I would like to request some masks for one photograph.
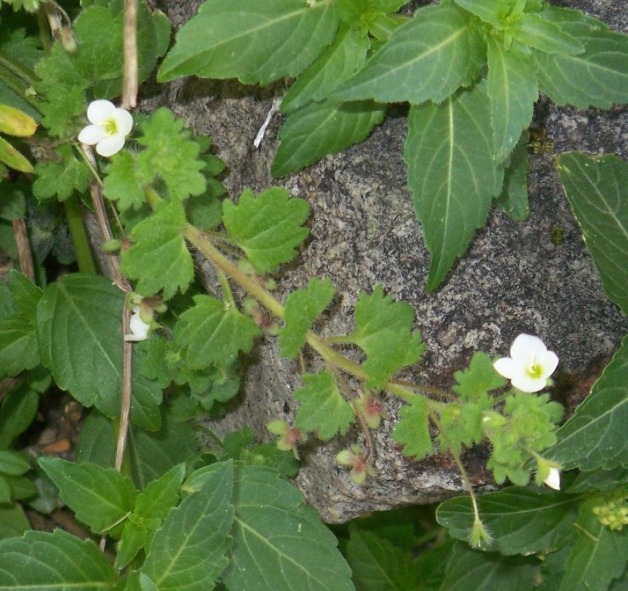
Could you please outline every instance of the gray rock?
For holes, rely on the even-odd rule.
[[[494,209],[485,228],[478,232],[466,256],[455,267],[444,285],[435,294],[424,291],[430,257],[421,241],[421,228],[415,219],[401,153],[407,125],[403,116],[391,117],[363,143],[285,179],[272,179],[268,170],[277,147],[281,116],[275,116],[259,150],[252,144],[274,98],[286,91],[281,83],[265,90],[235,83],[185,79],[169,84],[164,92],[143,101],[144,110],[166,103],[198,132],[213,137],[216,151],[230,168],[224,183],[235,197],[245,186],[260,191],[274,184],[283,186],[312,205],[311,238],[297,262],[279,275],[279,295],[306,285],[310,276],[331,277],[339,292],[333,308],[319,328],[323,334],[345,334],[352,329],[351,316],[358,294],[381,283],[388,294],[414,305],[417,325],[428,347],[421,365],[407,377],[420,384],[451,387],[454,371],[465,367],[474,351],[483,350],[493,355],[506,354],[514,337],[522,332],[539,335],[560,357],[558,394],[570,409],[582,398],[584,385],[597,375],[628,327],[625,317],[605,298],[598,276],[560,186],[553,162],[554,155],[569,150],[626,154],[627,110],[619,107],[608,111],[557,108],[542,98],[537,106],[534,126],[545,131],[553,146],[552,152],[531,156],[529,220],[518,224]],[[451,458],[444,453],[417,463],[404,458],[390,436],[400,403],[391,396],[385,400],[388,418],[372,438],[377,475],[360,488],[351,482],[346,471],[335,466],[333,456],[344,447],[364,438],[357,430],[327,444],[311,442],[302,449],[305,464],[295,482],[327,522],[342,522],[365,512],[414,503],[431,503],[465,490]],[[220,434],[246,425],[267,439],[265,424],[276,417],[292,420],[296,405],[290,394],[301,385],[297,364],[279,357],[276,339],[268,338],[258,347],[239,403],[223,421],[211,425]],[[626,13],[612,0],[570,1],[555,3],[584,9],[620,30],[626,29]],[[483,466],[487,451],[482,447],[466,452],[464,460],[474,485],[491,487],[491,479]],[[177,25],[190,18],[199,2],[170,1],[157,3]],[[318,368],[315,357],[306,359],[309,370]]]

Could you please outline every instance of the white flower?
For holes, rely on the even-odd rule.
[[[109,101],[101,99],[91,102],[87,111],[87,117],[91,124],[83,128],[78,136],[79,142],[90,145],[96,145],[96,150],[99,155],[109,157],[121,150],[124,145],[126,136],[130,133],[133,123],[133,119],[130,113],[123,108],[119,108]]]
[[[550,467],[549,474],[543,481],[545,484],[555,490],[560,490],[560,471],[554,467]]]
[[[124,336],[124,340],[136,342],[146,340],[150,328],[150,324],[145,322],[141,317],[140,312],[140,308],[137,306],[133,308],[133,312],[131,316],[129,326],[131,333]]]
[[[552,375],[558,364],[558,356],[553,352],[548,350],[542,341],[537,337],[521,333],[515,340],[510,350],[511,358],[501,358],[494,363],[494,367],[499,374],[511,380],[513,386],[524,392],[536,392],[541,390],[546,386],[548,378]]]

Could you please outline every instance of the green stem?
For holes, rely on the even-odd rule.
[[[69,229],[74,245],[79,270],[84,273],[92,274],[96,274],[97,270],[83,221],[81,204],[76,194],[72,194],[64,203],[64,208]]]

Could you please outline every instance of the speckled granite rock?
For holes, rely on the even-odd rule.
[[[541,98],[534,125],[545,129],[554,153],[531,156],[530,193],[530,218],[521,224],[511,221],[500,211],[492,211],[486,228],[479,232],[466,257],[457,264],[446,283],[435,293],[427,294],[424,289],[429,261],[405,182],[406,174],[401,152],[406,130],[405,117],[391,117],[362,144],[278,182],[270,177],[269,169],[277,144],[279,117],[275,117],[259,150],[252,145],[274,97],[286,91],[281,84],[262,90],[233,83],[187,79],[171,83],[162,94],[143,100],[144,110],[167,104],[198,132],[212,136],[217,152],[230,167],[225,183],[234,196],[247,186],[259,191],[273,184],[280,184],[312,205],[311,237],[297,264],[290,267],[279,277],[280,294],[305,285],[312,275],[332,278],[339,292],[333,312],[320,327],[325,334],[351,331],[351,313],[359,292],[382,283],[387,293],[411,303],[417,311],[416,325],[421,331],[429,349],[412,379],[444,386],[451,386],[453,371],[462,368],[475,350],[505,354],[514,336],[523,331],[539,335],[560,357],[561,399],[572,408],[583,394],[580,386],[596,376],[628,327],[618,308],[608,302],[562,191],[553,164],[553,156],[563,151],[615,152],[627,156],[628,112],[624,107],[606,111],[557,108]],[[341,522],[364,512],[412,503],[430,503],[463,490],[462,483],[450,458],[443,454],[418,463],[405,459],[389,437],[399,406],[393,398],[386,401],[389,418],[373,438],[377,476],[362,487],[353,486],[346,472],[334,466],[333,454],[362,435],[352,431],[344,441],[310,445],[303,450],[305,465],[296,481],[308,499],[328,522]],[[300,386],[297,364],[279,358],[276,342],[271,338],[257,348],[243,394],[232,414],[213,427],[220,433],[247,425],[264,437],[267,420],[278,417],[293,418],[295,406],[290,393]],[[556,1],[559,5],[579,7],[606,21],[613,29],[626,30],[626,11],[615,0]],[[157,1],[177,26],[191,17],[200,2]],[[468,452],[464,459],[475,484],[491,484],[483,466],[486,451],[481,448]]]

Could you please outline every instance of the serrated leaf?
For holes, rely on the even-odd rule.
[[[593,157],[573,152],[560,155],[557,161],[557,166],[561,183],[580,227],[587,247],[601,276],[604,289],[608,297],[628,316],[628,197],[625,190],[628,185],[628,164],[614,155]]]
[[[365,64],[369,42],[368,37],[359,30],[345,25],[341,25],[334,41],[306,71],[302,73],[283,98],[281,102],[281,110],[285,113],[292,112],[312,102],[320,101],[326,98],[333,89],[350,77]]]
[[[129,278],[138,280],[136,291],[144,296],[154,295],[162,289],[164,299],[169,300],[178,291],[185,293],[193,277],[194,271],[192,258],[184,240],[183,233],[186,221],[184,208],[181,202],[174,200],[159,204],[152,215],[134,226],[131,236],[136,243],[122,254],[121,269]]]
[[[625,426],[628,422],[628,337],[625,337],[621,346],[592,389],[590,394],[577,408],[574,414],[558,431],[558,443],[550,450],[546,452],[547,456],[561,463],[564,469],[578,467],[583,470],[593,470],[599,468],[608,470],[619,466],[628,467],[628,440],[625,436]]]
[[[394,31],[387,42],[373,57],[360,72],[343,84],[332,94],[335,98],[347,101],[370,99],[382,102],[408,102],[418,104],[428,100],[440,102],[450,96],[461,86],[468,86],[478,76],[485,60],[485,45],[469,14],[452,4],[424,7],[415,12],[414,18]]]
[[[111,589],[117,580],[117,576],[105,556],[91,540],[82,540],[58,528],[52,533],[33,531],[26,532],[22,538],[11,538],[0,541],[0,589],[54,589],[60,591],[68,591],[79,588],[84,591]]]
[[[130,208],[134,209],[138,209],[144,205],[146,201],[143,187],[145,183],[149,183],[151,179],[144,179],[141,174],[136,165],[136,160],[134,155],[127,151],[122,151],[112,157],[111,163],[108,169],[108,173],[104,180],[103,191],[106,198],[117,202],[119,209],[123,211]]]
[[[347,337],[349,341],[359,346],[367,354],[367,359],[362,365],[369,378],[366,383],[367,387],[382,388],[397,371],[418,361],[424,349],[419,332],[411,330],[414,320],[414,309],[407,303],[394,301],[390,296],[385,296],[381,286],[376,286],[371,295],[361,293],[355,311],[356,330]]]
[[[91,177],[91,172],[85,163],[77,159],[70,145],[62,145],[57,150],[57,157],[35,165],[35,180],[33,184],[33,194],[40,200],[48,199],[56,196],[58,200],[65,201],[75,191],[79,193],[86,191]]]
[[[245,252],[250,262],[260,274],[264,274],[275,270],[283,263],[291,261],[297,254],[296,249],[308,235],[308,230],[302,226],[309,214],[309,206],[306,200],[289,197],[288,191],[282,188],[272,188],[255,197],[252,191],[247,189],[241,194],[237,205],[227,199],[223,203],[223,222],[231,239]]]
[[[168,53],[158,73],[158,80],[164,82],[181,76],[190,75],[217,79],[238,78],[241,82],[266,84],[283,77],[294,77],[309,65],[332,40],[338,24],[335,3],[329,0],[312,3],[305,0],[257,0],[253,5],[247,0],[208,0],[199,7],[198,14],[179,30],[174,48]]]
[[[423,227],[423,236],[432,258],[427,284],[427,290],[435,290],[444,279],[454,261],[465,252],[475,232],[485,221],[493,199],[502,190],[503,170],[497,166],[491,155],[493,143],[491,130],[485,123],[490,120],[489,100],[482,87],[478,85],[471,90],[450,98],[440,105],[428,104],[410,108],[409,129],[404,148],[404,158],[408,166],[408,179],[413,196],[416,215]]]
[[[529,211],[528,202],[528,182],[527,178],[529,169],[529,159],[528,152],[529,134],[526,130],[521,136],[519,141],[510,155],[509,160],[504,173],[504,182],[502,192],[496,201],[497,205],[512,219],[516,221],[524,221],[528,216]]]
[[[409,558],[407,554],[395,546],[389,541],[374,534],[374,533],[353,528],[346,549],[347,560],[353,572],[353,580],[361,591],[407,591],[415,588],[415,582]]]
[[[289,358],[296,358],[305,343],[306,334],[320,314],[327,308],[334,296],[335,290],[330,279],[322,280],[315,277],[310,280],[307,288],[295,290],[286,298],[285,307],[285,325],[281,330],[279,336],[279,344],[282,356]]]
[[[45,472],[58,488],[62,500],[76,515],[78,519],[90,527],[94,533],[104,533],[125,518],[133,508],[137,492],[128,477],[111,468],[106,468],[90,463],[79,464],[52,457],[39,457],[39,464]]]
[[[137,495],[133,513],[146,519],[163,520],[166,516],[169,510],[176,502],[178,498],[178,491],[185,475],[185,464],[182,463],[177,465],[161,476],[156,480],[149,483],[144,490]]]
[[[608,31],[600,22],[598,27],[594,22],[575,20],[572,15],[573,11],[552,7],[551,14],[556,23],[584,45],[585,51],[577,55],[546,54],[539,52],[532,52],[541,92],[547,95],[558,105],[570,104],[582,109],[590,107],[608,108],[614,104],[623,104],[628,102],[628,72],[625,67],[628,56],[628,35]]]
[[[297,589],[312,591],[353,591],[354,587],[350,580],[351,570],[336,547],[337,541],[329,529],[323,525],[315,511],[304,503],[303,496],[294,486],[283,480],[272,470],[258,467],[246,466],[238,470],[234,494],[235,512],[232,544],[229,554],[229,565],[223,575],[223,580],[229,589],[254,589],[258,591],[293,591]]]
[[[121,319],[125,296],[104,277],[76,273],[64,277],[47,287],[39,303],[37,313],[37,332],[42,364],[49,369],[58,387],[69,392],[85,407],[95,406],[102,412],[113,419],[119,417],[122,376],[122,342]],[[162,395],[160,388],[134,371],[132,385],[131,422],[146,429],[156,429],[159,425],[159,405]]]
[[[54,86],[48,89],[44,96],[46,99],[41,101],[42,124],[47,130],[50,135],[58,137],[64,137],[75,131],[73,123],[81,116],[84,116],[86,110],[85,99],[85,90],[82,86],[76,85],[62,84],[64,85]]]
[[[467,369],[463,371],[456,371],[454,375],[457,382],[453,387],[454,392],[460,395],[463,401],[474,401],[489,391],[497,389],[506,385],[507,381],[494,369],[492,360],[488,355],[482,352],[476,352],[473,356]]]
[[[331,374],[325,371],[314,374],[307,374],[303,376],[304,386],[293,393],[293,397],[301,403],[296,415],[295,426],[305,431],[315,431],[319,439],[326,441],[338,434],[344,435],[353,422],[355,417],[353,409],[341,394]]]
[[[538,97],[538,85],[535,77],[530,75],[532,67],[531,59],[513,45],[508,51],[495,39],[489,38],[487,55],[488,61],[487,92],[490,102],[490,118],[493,131],[493,142],[494,154],[497,161],[502,161],[510,154],[520,137],[523,130],[528,127],[532,118],[534,104]]]
[[[404,456],[413,457],[418,460],[423,458],[432,453],[433,447],[431,436],[429,430],[429,411],[426,399],[422,396],[416,396],[409,404],[401,407],[399,411],[399,419],[393,431],[393,439],[398,443],[404,446],[402,452]]]
[[[493,591],[500,589],[511,591],[529,591],[534,588],[538,570],[538,560],[533,557],[509,557],[494,553],[483,552],[470,549],[467,544],[456,543],[449,555],[445,576],[439,591]]]
[[[509,28],[509,33],[521,43],[544,53],[566,55],[576,55],[584,52],[584,45],[575,37],[553,23],[545,19],[542,15],[533,13],[523,13],[519,19]]]
[[[277,178],[296,171],[315,162],[327,154],[337,153],[365,139],[374,127],[383,121],[386,108],[370,101],[352,102],[340,102],[332,100],[327,100],[321,103],[311,104],[289,115],[279,135],[281,142],[271,169],[272,174]]]
[[[483,548],[488,551],[497,551],[504,555],[527,554],[551,549],[566,539],[573,531],[573,524],[577,516],[578,502],[577,497],[540,489],[517,487],[510,487],[496,493],[481,496],[477,498],[479,512],[483,523],[494,540]],[[452,537],[462,540],[467,540],[475,519],[472,502],[469,497],[458,497],[441,503],[437,510],[436,517],[437,521],[446,528]]]
[[[35,328],[32,321],[17,317],[0,320],[0,376],[12,376],[33,368],[39,364],[40,360]]]
[[[233,362],[240,352],[249,352],[253,345],[255,337],[261,335],[261,331],[255,324],[252,319],[239,312],[233,305],[206,295],[199,295],[194,297],[195,306],[187,310],[181,315],[175,330],[175,340],[184,350],[184,359],[192,369],[200,369],[209,367],[213,365],[226,366]]]
[[[138,144],[145,146],[145,150],[139,153],[136,158],[137,168],[136,176],[144,180],[144,183],[152,183],[158,178],[164,181],[170,192],[175,198],[183,200],[190,195],[200,195],[206,191],[207,185],[205,176],[199,171],[207,166],[200,157],[201,143],[191,138],[191,132],[184,128],[184,121],[175,118],[171,110],[165,107],[159,109],[152,114],[149,120],[142,124],[143,135],[138,138]]]
[[[178,507],[170,511],[162,527],[156,532],[144,564],[141,569],[141,573],[149,577],[160,591],[193,591],[213,588],[214,583],[227,564],[228,536],[232,525],[233,511],[231,500],[234,474],[232,462],[222,462],[211,467],[207,474],[204,486],[198,491],[187,496]]]
[[[590,512],[585,510],[576,523],[577,538],[571,549],[567,560],[563,578],[557,591],[607,591],[612,580],[620,577],[625,570],[628,553],[628,536],[625,530],[620,532],[613,532],[601,524],[597,518]]]

